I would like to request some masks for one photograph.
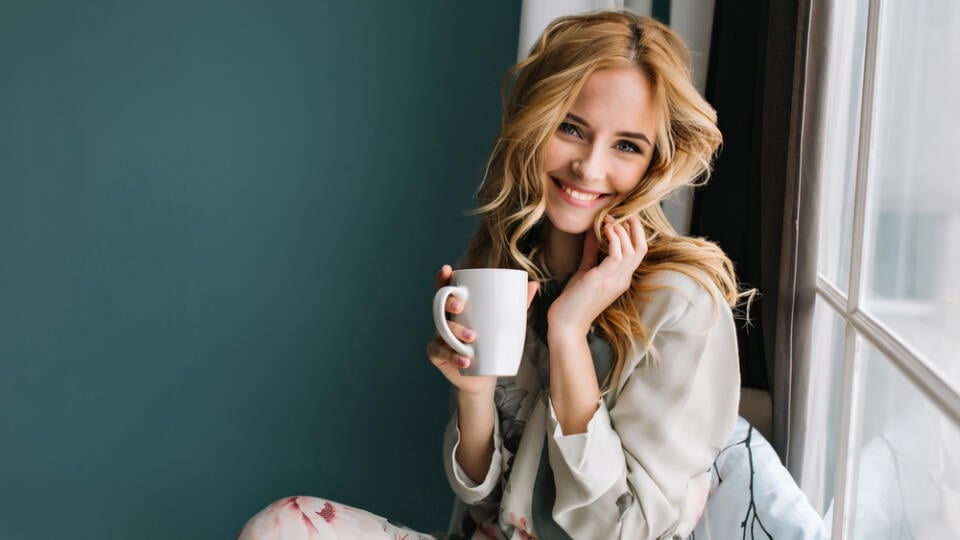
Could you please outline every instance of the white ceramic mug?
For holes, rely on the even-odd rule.
[[[483,268],[454,271],[449,285],[439,289],[434,297],[433,310],[435,325],[440,336],[449,346],[459,353],[472,359],[470,366],[459,371],[464,375],[489,376],[514,376],[518,371],[522,355],[526,331],[527,315],[528,275],[526,271],[510,269]],[[462,301],[465,307],[461,313],[453,315],[452,320],[475,331],[477,338],[471,343],[464,343],[455,337],[447,324],[445,307],[447,299],[451,294]]]

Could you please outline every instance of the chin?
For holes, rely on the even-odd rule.
[[[588,220],[581,217],[577,218],[564,216],[554,216],[548,210],[546,216],[552,226],[556,229],[567,234],[582,234],[593,229],[593,225],[595,217],[592,217]]]

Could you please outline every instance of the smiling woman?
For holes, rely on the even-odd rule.
[[[666,220],[659,204],[666,195],[705,176],[721,139],[714,112],[692,85],[685,45],[670,29],[651,19],[620,12],[600,12],[554,20],[527,57],[509,72],[514,79],[505,103],[500,132],[478,198],[481,221],[465,256],[465,268],[518,268],[527,272],[530,310],[524,354],[516,377],[470,376],[460,370],[474,362],[436,337],[426,346],[429,359],[454,387],[457,404],[445,433],[443,455],[448,480],[459,501],[450,538],[676,538],[688,536],[700,518],[710,486],[712,465],[734,430],[739,398],[739,364],[732,309],[741,297],[731,263],[718,247],[702,239],[679,236]],[[283,499],[251,519],[242,538],[269,537],[272,526],[313,533],[336,525],[337,505],[320,499]],[[381,528],[385,536],[413,534],[371,514],[362,524]],[[476,330],[450,321],[450,331],[465,342],[482,341]],[[449,297],[446,312],[462,313],[469,299]],[[437,276],[437,287],[448,284],[453,270],[445,264]],[[344,521],[341,527],[359,527],[355,521]]]
[[[655,122],[649,78],[637,67],[598,70],[589,76],[567,115],[545,147],[543,163],[546,199],[546,214],[554,228],[569,234],[582,234],[592,227],[602,208],[616,205],[626,198],[638,185],[651,161],[653,148],[647,133],[654,133]]]

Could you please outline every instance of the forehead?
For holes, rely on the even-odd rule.
[[[643,131],[652,130],[655,116],[652,86],[647,75],[638,68],[633,67],[600,69],[590,74],[585,82],[572,107],[572,112],[582,116],[594,127],[616,131]]]

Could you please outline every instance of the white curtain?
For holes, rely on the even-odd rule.
[[[557,17],[605,9],[622,9],[624,5],[624,0],[524,0],[522,5],[519,38],[518,61],[526,57],[535,41],[550,22]]]

